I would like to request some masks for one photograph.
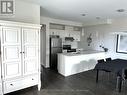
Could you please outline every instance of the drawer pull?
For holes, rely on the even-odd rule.
[[[33,77],[32,80],[34,80]]]
[[[9,84],[12,86],[13,86],[13,84]]]

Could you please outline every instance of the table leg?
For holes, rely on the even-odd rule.
[[[122,82],[122,78],[119,76],[117,76],[117,80],[116,89],[118,89],[118,92],[121,92]]]
[[[98,83],[98,82],[99,70],[97,70],[96,79],[96,83]]]

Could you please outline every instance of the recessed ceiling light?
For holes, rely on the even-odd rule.
[[[81,16],[86,16],[86,14],[81,14]]]
[[[117,9],[119,10],[115,10],[118,12],[125,12],[125,9]]]

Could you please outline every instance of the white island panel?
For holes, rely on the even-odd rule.
[[[66,54],[64,53],[58,54],[58,72],[64,76],[67,76],[75,74],[86,71],[93,69],[94,69],[95,65],[97,64],[97,60],[102,59],[106,58],[105,57],[105,53],[103,52],[92,51],[88,52],[87,50],[87,52],[75,54],[71,53]]]

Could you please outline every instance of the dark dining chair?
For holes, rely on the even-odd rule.
[[[97,64],[100,63],[106,62],[103,60],[105,59],[99,59],[98,61],[97,59]],[[99,70],[97,70],[97,72],[96,83],[98,82]]]
[[[103,59],[97,60],[98,63],[102,63],[105,62],[105,60]],[[104,70],[103,71],[108,73],[108,80],[110,76],[110,71]],[[98,69],[97,71],[97,75],[98,77]],[[98,78],[96,80],[96,82],[98,82]],[[102,72],[102,74],[106,74],[104,73]],[[106,63],[104,63],[104,64],[105,64]]]
[[[101,59],[96,61],[99,63],[106,62],[103,60],[105,59]]]
[[[119,92],[121,92],[122,84],[125,83],[123,84],[127,83],[125,81],[127,78],[127,68],[123,69],[122,73],[122,77],[120,79],[119,84],[118,82],[119,86],[118,88]]]
[[[127,79],[127,68],[124,72],[124,76],[125,74],[124,78]]]
[[[111,61],[113,59],[109,58],[104,59],[107,61],[105,62]]]

